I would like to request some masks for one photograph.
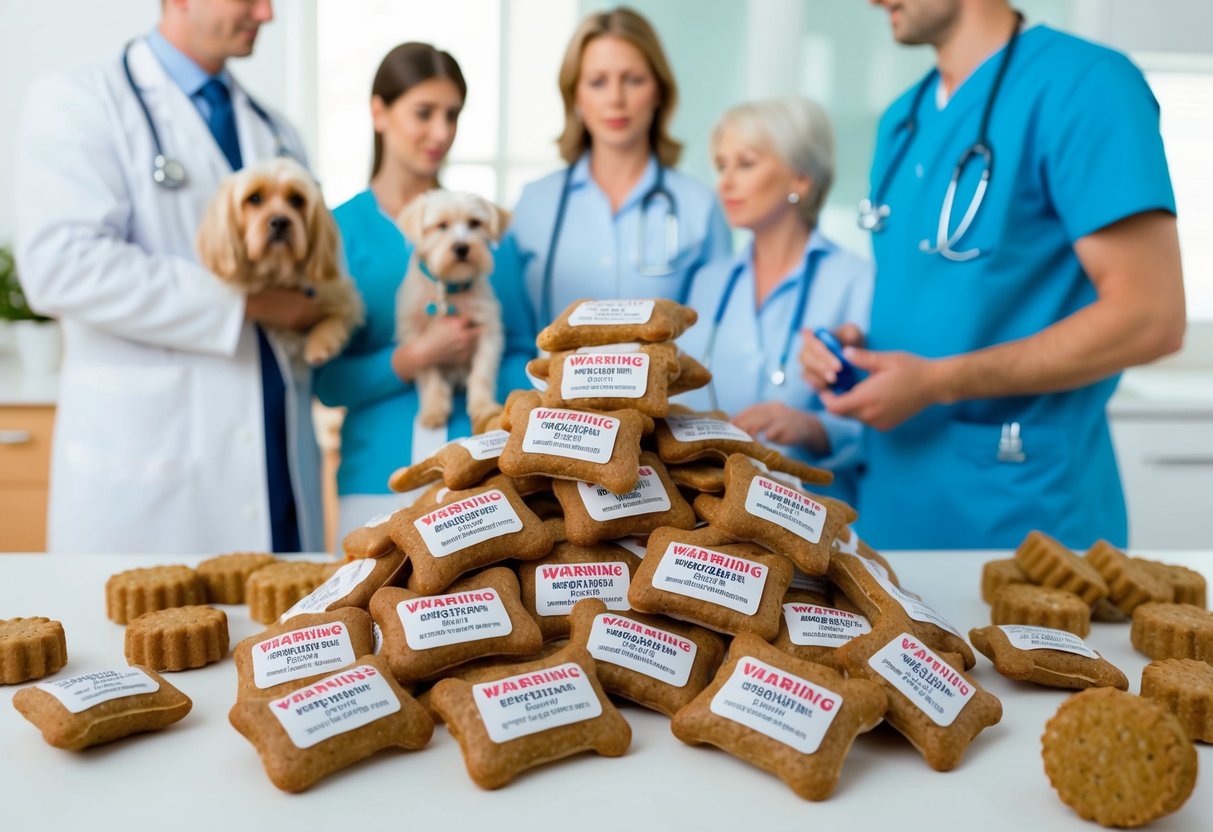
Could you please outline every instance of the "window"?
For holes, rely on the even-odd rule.
[[[1176,199],[1178,226],[1187,296],[1188,318],[1193,323],[1213,325],[1213,205],[1208,198],[1213,191],[1213,154],[1209,154],[1209,136],[1213,134],[1213,56],[1168,55],[1164,56],[1137,56],[1161,108],[1161,128]]]
[[[393,47],[407,41],[424,41],[451,53],[459,63],[469,89],[457,136],[442,176],[444,186],[478,193],[508,206],[515,203],[524,183],[560,165],[554,142],[561,129],[563,112],[555,81],[566,42],[580,12],[575,0],[445,0],[441,4],[423,0],[325,0],[317,4],[317,108],[319,113],[317,170],[331,205],[340,204],[366,187],[371,163],[372,133],[369,111],[370,90],[375,71],[384,55]]]

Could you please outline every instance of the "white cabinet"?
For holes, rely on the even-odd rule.
[[[1113,410],[1112,432],[1128,506],[1130,547],[1134,549],[1206,549],[1213,546],[1213,412],[1190,411],[1174,413],[1117,413]]]

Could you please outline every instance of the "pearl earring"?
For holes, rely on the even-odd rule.
[[[801,198],[799,194],[795,192],[790,192],[787,197],[787,202],[794,205],[800,202]]]

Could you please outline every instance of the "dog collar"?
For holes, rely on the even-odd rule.
[[[448,294],[458,294],[465,291],[470,290],[475,283],[475,279],[460,283],[455,283],[443,282],[434,277],[423,260],[419,259],[418,264],[421,273],[428,279],[436,284],[441,283]]]

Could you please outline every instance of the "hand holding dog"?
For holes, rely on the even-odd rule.
[[[397,218],[402,233],[414,246],[408,271],[397,295],[397,340],[401,347],[393,354],[393,367],[402,379],[415,381],[420,404],[417,420],[427,428],[437,428],[449,421],[453,394],[460,386],[467,389],[467,413],[474,425],[482,424],[502,409],[496,397],[497,376],[505,341],[500,305],[487,278],[493,271],[492,243],[499,240],[509,218],[508,212],[474,194],[432,190],[414,199]],[[460,315],[447,316],[453,305]]]
[[[483,328],[471,320],[461,316],[447,316],[436,320],[418,336],[397,346],[392,357],[392,366],[397,375],[404,381],[414,380],[420,371],[432,367],[440,368],[461,366],[470,363]]]
[[[340,353],[363,318],[363,302],[356,288],[339,266],[337,227],[312,176],[296,162],[282,157],[241,169],[223,179],[199,227],[196,244],[201,265],[246,295],[245,319],[273,331],[289,355],[317,367]]]
[[[283,289],[266,289],[247,296],[245,311],[245,320],[272,327],[300,332],[307,332],[326,315],[313,296],[302,291]]]

